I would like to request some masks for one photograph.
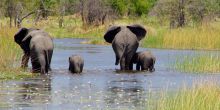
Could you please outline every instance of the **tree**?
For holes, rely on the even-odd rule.
[[[202,23],[202,21],[208,18],[208,20],[211,20],[219,16],[220,10],[220,0],[159,0],[156,4],[151,13],[155,13],[152,15],[156,15],[161,21],[162,22],[169,20],[170,22],[170,26],[171,28],[180,27],[184,26],[185,24],[196,23]]]
[[[76,11],[80,13],[84,26],[86,24],[93,25],[97,25],[104,24],[107,17],[111,15],[111,9],[107,4],[105,1],[101,0],[79,0],[78,4],[77,2],[76,5],[76,9],[77,7]]]
[[[6,16],[9,17],[10,23],[11,24],[9,24],[11,28],[12,26],[12,21],[15,11],[15,5],[13,1],[14,0],[6,0],[5,3],[6,1],[5,5],[6,3]]]

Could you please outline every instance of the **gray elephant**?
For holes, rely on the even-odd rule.
[[[73,55],[69,57],[69,71],[71,71],[73,73],[81,73],[83,70],[84,62],[83,58],[79,55]]]
[[[131,60],[133,56],[136,52],[136,51],[139,46],[139,41],[145,37],[146,33],[146,32],[145,28],[140,25],[139,25],[135,24],[137,25],[123,26],[113,26],[108,29],[104,36],[105,41],[112,44],[112,47],[115,53],[116,58],[115,65],[118,65],[120,62],[120,69],[123,70],[133,70],[133,64],[131,61]]]
[[[156,59],[152,53],[148,51],[144,51],[140,52],[135,53],[135,56],[134,54],[132,61],[135,65],[136,63],[136,70],[141,70],[139,69],[143,70],[146,70],[151,72],[155,71],[154,65],[156,60]]]
[[[24,53],[23,57],[22,58],[21,67],[24,68],[28,66],[29,57],[31,57],[32,68],[32,72],[35,73],[48,73],[48,71],[52,69],[50,67],[53,51],[54,46],[53,45],[53,41],[50,35],[42,30],[33,28],[22,28],[15,34],[14,38],[15,42],[20,45]]]

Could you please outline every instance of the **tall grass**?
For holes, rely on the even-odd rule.
[[[103,35],[110,25],[120,25],[141,24],[145,26],[147,30],[147,37],[141,41],[143,47],[159,48],[182,49],[197,49],[216,50],[220,50],[220,22],[216,21],[210,21],[209,23],[191,26],[187,26],[182,28],[174,29],[170,29],[167,25],[167,23],[163,24],[154,18],[144,16],[139,18],[129,18],[127,17],[112,21],[113,22],[108,22],[104,25],[99,26],[95,26],[83,25],[82,21],[79,16],[65,16],[64,19],[63,27],[59,29],[58,18],[54,16],[50,16],[47,20],[42,20],[34,24],[32,18],[26,19],[22,22],[22,26],[27,27],[35,27],[43,29],[50,33],[53,37],[58,38],[89,38],[91,41],[87,43],[100,44],[106,44],[103,38]],[[6,25],[8,19],[1,19],[0,21],[1,25]]]
[[[20,61],[17,59],[21,57],[21,52],[22,52],[20,48],[14,41],[13,37],[15,33],[17,30],[16,28],[2,27],[1,26],[0,33],[0,79],[15,79],[25,77],[30,77],[31,74],[27,74],[27,73],[21,71],[21,69],[17,68],[20,64],[19,65]]]
[[[179,89],[179,91],[175,93],[165,92],[167,93],[162,92],[158,101],[157,100],[155,105],[157,105],[152,109],[159,110],[219,110],[220,108],[220,88],[217,83],[218,82],[212,81],[202,81],[199,83],[194,83],[192,88],[188,88],[185,86]]]
[[[162,48],[179,49],[193,49],[212,50],[219,50],[220,48],[220,22],[212,22],[205,24],[196,26],[194,27],[186,27],[175,29],[164,28],[160,29],[156,29],[156,34],[154,33],[148,33],[149,37],[145,39],[144,47]]]
[[[199,73],[220,73],[220,60],[219,56],[209,55],[199,55],[195,56],[192,56],[194,57],[188,56],[187,56],[183,58],[177,59],[176,64],[175,62],[174,67],[178,70],[182,71],[182,72]]]

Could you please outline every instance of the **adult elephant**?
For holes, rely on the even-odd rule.
[[[52,39],[50,35],[44,31],[39,29],[31,28],[22,28],[15,34],[14,38],[15,42],[20,45],[24,53],[23,57],[22,58],[21,67],[23,67],[23,68],[28,66],[28,61],[30,56],[31,58],[32,68],[32,72],[35,73],[48,73],[49,70],[51,70],[50,65],[52,57],[53,52],[53,48],[54,48]]]
[[[112,47],[115,53],[116,58],[115,65],[118,65],[120,61],[120,69],[123,70],[133,70],[133,65],[131,61],[131,60],[133,56],[136,52],[139,45],[139,41],[145,37],[146,33],[146,31],[144,27],[140,25],[136,24],[135,25],[125,26],[113,26],[108,29],[104,36],[105,41],[109,43],[112,43]]]

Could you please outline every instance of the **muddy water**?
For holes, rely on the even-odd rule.
[[[96,110],[109,109],[124,109],[139,110],[146,109],[149,96],[157,97],[160,92],[165,90],[168,91],[174,91],[184,84],[190,87],[193,81],[203,79],[211,80],[216,79],[220,79],[220,75],[199,75],[195,74],[181,73],[171,69],[169,65],[173,63],[177,57],[181,58],[187,55],[206,54],[218,54],[218,52],[212,51],[207,52],[201,51],[191,51],[171,50],[149,49],[155,55],[157,59],[155,67],[156,71],[152,73],[146,72],[123,72],[123,73],[116,71],[119,67],[114,65],[115,58],[111,46],[101,46],[84,44],[80,44],[84,39],[55,39],[55,48],[52,63],[53,70],[51,74],[38,76],[34,78],[24,79],[20,81],[0,81],[0,105],[1,109],[34,109],[38,110],[42,109],[63,110],[75,110],[92,109]],[[72,74],[68,72],[68,57],[73,54],[78,54],[84,57],[85,63],[83,74]],[[139,51],[147,49],[140,48]]]

